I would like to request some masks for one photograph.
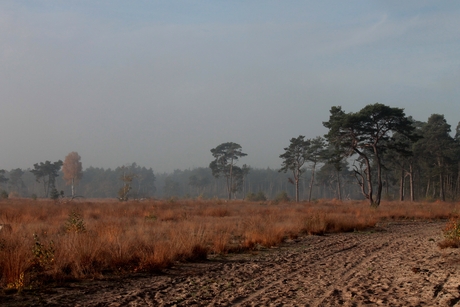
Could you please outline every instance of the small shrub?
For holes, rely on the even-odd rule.
[[[256,194],[254,193],[250,193],[246,196],[246,200],[251,201],[266,201],[267,199],[265,195],[262,191],[260,191]]]
[[[454,248],[458,248],[460,245],[460,221],[459,219],[451,218],[443,230],[443,235],[445,239],[437,245],[442,248],[447,248],[449,247]]]
[[[50,199],[54,200],[58,200],[60,196],[60,194],[56,188],[53,188],[50,193]]]
[[[290,199],[286,191],[282,191],[276,195],[274,200],[277,202],[286,202],[290,201]]]
[[[7,284],[6,288],[9,289],[14,289],[20,291],[25,288],[24,272],[21,272],[18,279],[12,282]]]
[[[145,216],[145,220],[154,221],[158,220],[157,219],[157,216],[155,214],[151,213],[149,213],[149,214]]]
[[[0,198],[3,199],[8,199],[8,192],[4,190],[3,189],[0,193]]]
[[[47,246],[44,244],[40,242],[38,235],[34,233],[33,235],[35,243],[34,244],[34,248],[33,246],[32,252],[34,256],[34,265],[42,269],[47,269],[54,261],[54,253],[55,255],[54,242],[50,241]]]
[[[176,203],[178,201],[178,197],[176,196],[171,196],[170,198],[169,196],[168,202],[172,204]]]
[[[86,229],[85,224],[81,215],[81,214],[76,211],[72,211],[69,215],[69,216],[65,224],[65,228],[66,232],[80,233],[85,232],[86,232]]]
[[[126,184],[118,190],[118,197],[119,201],[128,201],[129,197],[129,193],[131,190],[131,186],[130,186]]]
[[[394,201],[394,199],[393,195],[389,194],[387,194],[387,193],[383,195],[382,200],[387,201]]]
[[[199,194],[196,198],[196,200],[200,201],[205,200],[206,200],[206,195],[205,195],[203,193]]]
[[[455,219],[451,219],[446,226],[443,231],[444,237],[447,239],[456,240],[460,240],[460,220]]]

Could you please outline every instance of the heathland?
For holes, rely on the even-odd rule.
[[[20,297],[37,297],[37,293],[72,283],[81,290],[90,280],[102,287],[120,286],[120,278],[127,280],[148,279],[152,281],[166,278],[182,286],[173,291],[172,285],[162,284],[171,291],[166,297],[149,300],[159,305],[165,304],[166,300],[188,306],[194,299],[199,306],[200,301],[190,293],[197,290],[192,283],[182,284],[189,278],[201,278],[217,285],[224,279],[241,273],[241,284],[232,279],[230,288],[243,289],[241,295],[224,296],[225,288],[208,289],[210,295],[202,298],[202,304],[209,304],[222,293],[220,305],[226,300],[235,304],[249,301],[284,284],[297,280],[296,295],[300,295],[301,274],[305,280],[321,271],[316,283],[327,282],[323,289],[327,295],[337,294],[337,300],[344,300],[343,292],[355,293],[350,298],[367,297],[363,289],[348,290],[334,286],[333,277],[351,280],[361,274],[382,270],[388,280],[386,287],[393,287],[391,273],[397,271],[394,255],[404,255],[412,259],[407,268],[419,277],[429,269],[423,267],[423,255],[428,247],[431,253],[443,253],[439,245],[454,237],[459,225],[455,224],[460,208],[458,203],[435,202],[431,203],[383,202],[378,208],[372,208],[367,203],[354,201],[276,202],[260,202],[209,200],[154,200],[121,202],[105,200],[57,202],[46,200],[11,199],[0,202],[0,221],[4,225],[0,232],[0,273],[2,292],[1,299],[12,303]],[[261,286],[248,287],[249,280],[260,277]],[[268,277],[278,265],[285,275]],[[261,267],[251,273],[246,272],[248,265]],[[318,304],[328,299],[317,292]],[[451,271],[451,267],[445,265],[435,269]],[[344,256],[343,263],[333,259]],[[387,251],[386,256],[379,256],[380,251]],[[276,292],[273,296],[291,295]],[[414,237],[422,245],[413,243]],[[180,288],[184,293],[174,293]],[[378,269],[376,265],[386,267]]]

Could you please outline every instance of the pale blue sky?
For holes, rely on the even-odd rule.
[[[62,159],[71,151],[79,151],[84,166],[112,168],[131,162],[162,172],[208,165],[212,158],[210,149],[228,141],[239,143],[248,156],[240,161],[259,168],[280,168],[279,156],[292,138],[301,135],[311,138],[327,133],[321,122],[328,120],[330,107],[339,104],[347,111],[357,111],[366,105],[378,102],[405,109],[407,114],[425,122],[432,113],[444,114],[454,130],[459,121],[460,67],[460,1],[327,1],[83,1],[6,1],[0,2],[0,165],[0,169],[27,168],[38,162]]]

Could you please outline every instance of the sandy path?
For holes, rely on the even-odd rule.
[[[0,296],[0,301],[7,305],[66,306],[460,306],[460,283],[458,250],[440,250],[436,244],[442,239],[441,230],[446,222],[397,222],[382,226],[378,231],[305,237],[293,242],[288,242],[281,247],[243,255],[232,255],[222,258],[213,258],[205,263],[181,264],[162,275],[139,276],[130,278],[78,283],[62,288],[49,289],[38,293],[25,293],[21,295]]]

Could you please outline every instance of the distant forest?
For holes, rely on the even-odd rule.
[[[416,121],[402,113],[385,113],[400,110],[375,103],[356,113],[346,113],[339,107],[332,107],[329,121],[323,124],[330,130],[327,136],[304,141],[303,136],[291,139],[291,146],[280,150],[280,169],[258,169],[242,164],[244,159],[233,161],[223,160],[221,169],[217,169],[220,157],[215,150],[209,153],[210,166],[184,170],[176,170],[171,173],[154,173],[153,169],[140,166],[134,163],[111,169],[89,167],[84,170],[70,169],[68,159],[73,158],[81,168],[78,154],[55,163],[35,161],[34,168],[5,170],[0,170],[0,193],[2,198],[26,197],[31,198],[54,197],[117,198],[121,200],[151,198],[227,198],[228,194],[233,198],[260,201],[288,197],[294,200],[296,196],[295,168],[299,166],[299,199],[363,199],[372,197],[372,190],[380,191],[383,200],[458,200],[460,195],[460,122],[453,133],[443,114],[434,114],[425,122]],[[298,148],[304,149],[300,155],[305,161],[300,165],[289,157],[294,157]],[[313,156],[311,148],[316,141],[320,141],[320,154]],[[233,193],[229,193],[228,176],[234,176]],[[227,169],[229,162],[234,164],[234,174]],[[54,175],[46,173],[48,167],[54,167]],[[375,134],[384,131],[382,138],[376,139]],[[395,116],[403,121],[394,122]],[[216,178],[217,170],[222,174]],[[400,129],[404,124],[406,131]],[[75,176],[69,176],[73,171]]]
[[[127,171],[140,176],[133,179],[131,189],[129,193],[129,199],[149,198],[195,198],[199,197],[206,198],[226,198],[225,178],[214,178],[210,168],[201,167],[189,170],[176,170],[172,173],[160,173],[154,174],[152,169],[138,166],[136,162],[132,164],[114,169],[107,169],[91,167],[84,170],[82,177],[76,188],[76,195],[88,198],[118,198],[119,192],[124,186],[123,175]],[[274,169],[251,169],[245,178],[243,186],[235,194],[235,198],[242,199],[252,193],[256,194],[260,192],[268,199],[274,199],[277,195],[281,195],[285,192],[292,197],[294,193],[294,187],[289,181],[290,173],[281,173]],[[37,181],[30,169],[22,170],[16,169],[10,171],[6,171],[2,174],[11,180],[2,183],[0,189],[7,192],[10,197],[45,197],[43,183]],[[325,168],[321,168],[316,177],[313,195],[317,198],[338,198],[334,182]],[[341,171],[344,183],[343,190],[346,198],[362,198],[357,185],[355,183],[350,171]],[[64,191],[65,196],[71,196],[70,186],[66,185],[61,171],[59,171],[55,186],[58,191]],[[303,199],[307,199],[310,177],[311,173],[307,171],[304,176],[301,187]],[[11,172],[15,173],[22,172],[19,180],[10,176]]]

